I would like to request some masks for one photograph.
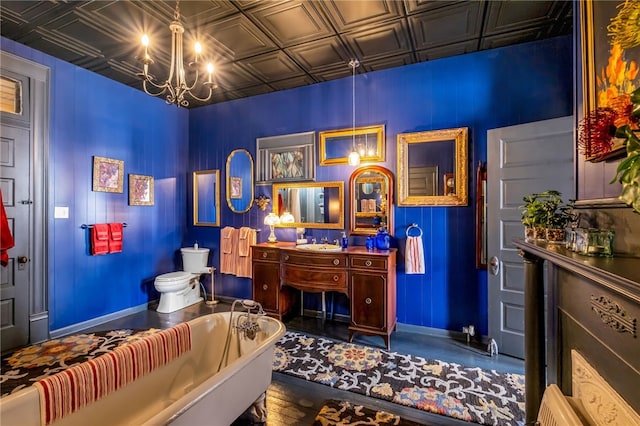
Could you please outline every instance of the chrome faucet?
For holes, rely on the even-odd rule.
[[[321,238],[321,243],[326,244],[328,244],[328,237],[325,236]]]

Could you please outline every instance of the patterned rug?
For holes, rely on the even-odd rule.
[[[415,408],[463,420],[488,425],[525,425],[524,403],[524,375],[503,373],[434,360],[377,349],[288,331],[276,345],[273,370],[310,381]]]
[[[12,353],[2,357],[0,365],[1,370],[0,379],[0,398],[32,385],[40,380],[64,370],[72,366],[95,358],[114,349],[122,344],[132,342],[145,336],[159,332],[159,329],[138,330],[124,329],[117,330],[74,335],[51,340],[17,350]]]
[[[313,426],[347,426],[351,425],[366,426],[370,425],[374,426],[379,425],[414,426],[424,426],[424,424],[420,424],[383,411],[378,411],[359,405],[352,404],[346,401],[328,400],[316,416]]]

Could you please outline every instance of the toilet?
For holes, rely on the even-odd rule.
[[[206,266],[209,253],[209,248],[204,248],[189,247],[180,249],[183,262],[183,271],[167,273],[157,276],[154,283],[155,288],[160,294],[160,300],[157,308],[157,312],[164,313],[170,313],[179,310],[203,300],[200,294],[200,278],[202,274],[211,273],[212,269]]]

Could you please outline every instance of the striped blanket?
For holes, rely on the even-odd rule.
[[[147,374],[157,368],[166,364],[191,350],[191,329],[187,322],[145,337],[134,342],[117,347],[112,351],[88,361],[76,365],[46,378],[34,383],[40,394],[41,425],[48,425],[61,418],[72,413]]]

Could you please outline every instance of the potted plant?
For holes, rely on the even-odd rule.
[[[525,227],[525,241],[532,241],[545,238],[544,225],[546,217],[542,202],[540,199],[540,194],[534,194],[523,196],[524,205],[520,206],[521,210],[521,221]]]
[[[626,124],[617,128],[614,136],[625,139],[627,157],[620,162],[616,170],[616,175],[610,183],[620,182],[622,185],[622,192],[619,198],[634,209],[635,212],[640,213],[640,140],[632,128],[631,124]],[[630,94],[631,103],[631,123],[637,123],[640,118],[640,87]]]

